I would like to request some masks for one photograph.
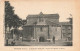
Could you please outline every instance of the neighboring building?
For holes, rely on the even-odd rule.
[[[62,39],[66,41],[72,41],[72,24],[69,22],[61,22],[60,25],[61,23],[61,27]]]
[[[23,26],[23,40],[30,41],[43,42],[47,42],[48,41],[53,42],[54,39],[52,38],[55,38],[55,40],[59,40],[63,38],[63,33],[62,32],[63,30],[61,29],[65,26],[61,25],[63,24],[59,22],[59,14],[43,14],[41,11],[40,14],[34,15],[28,15],[27,18],[27,24]],[[68,25],[67,23],[66,27]]]

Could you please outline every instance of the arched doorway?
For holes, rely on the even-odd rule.
[[[45,40],[45,38],[44,37],[40,37],[39,40],[39,42],[44,42]]]

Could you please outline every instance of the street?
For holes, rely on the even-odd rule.
[[[53,42],[32,42],[20,41],[16,41],[15,46],[67,46],[65,45],[70,46],[68,44],[72,45],[72,43],[70,42],[66,43],[66,42],[59,41],[55,41],[55,45]]]

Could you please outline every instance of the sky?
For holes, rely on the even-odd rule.
[[[66,19],[70,17],[70,15],[71,13],[73,17],[75,10],[75,3],[73,2],[66,1],[68,2],[64,1],[60,2],[61,1],[47,1],[43,2],[37,1],[20,1],[14,2],[10,1],[11,6],[13,6],[15,11],[15,15],[16,13],[20,18],[25,19],[26,19],[26,18],[30,13],[30,15],[33,14],[31,15],[35,14],[33,15],[38,14],[41,12],[43,12],[43,14],[54,14],[58,13],[60,17],[59,21],[61,22],[65,21],[69,21]]]

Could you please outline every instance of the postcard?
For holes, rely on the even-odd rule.
[[[80,30],[79,26],[80,24],[79,20],[80,16],[79,12],[80,10],[79,8],[80,4],[79,0],[1,0],[0,3],[0,21],[1,19],[0,24],[1,22],[0,27],[1,31],[0,32],[1,33],[0,38],[0,45],[1,43],[0,48],[1,48],[0,50],[5,51],[5,50],[8,51],[38,51],[36,50],[43,51],[80,51],[79,47],[80,45],[79,35],[80,31],[78,30]]]

